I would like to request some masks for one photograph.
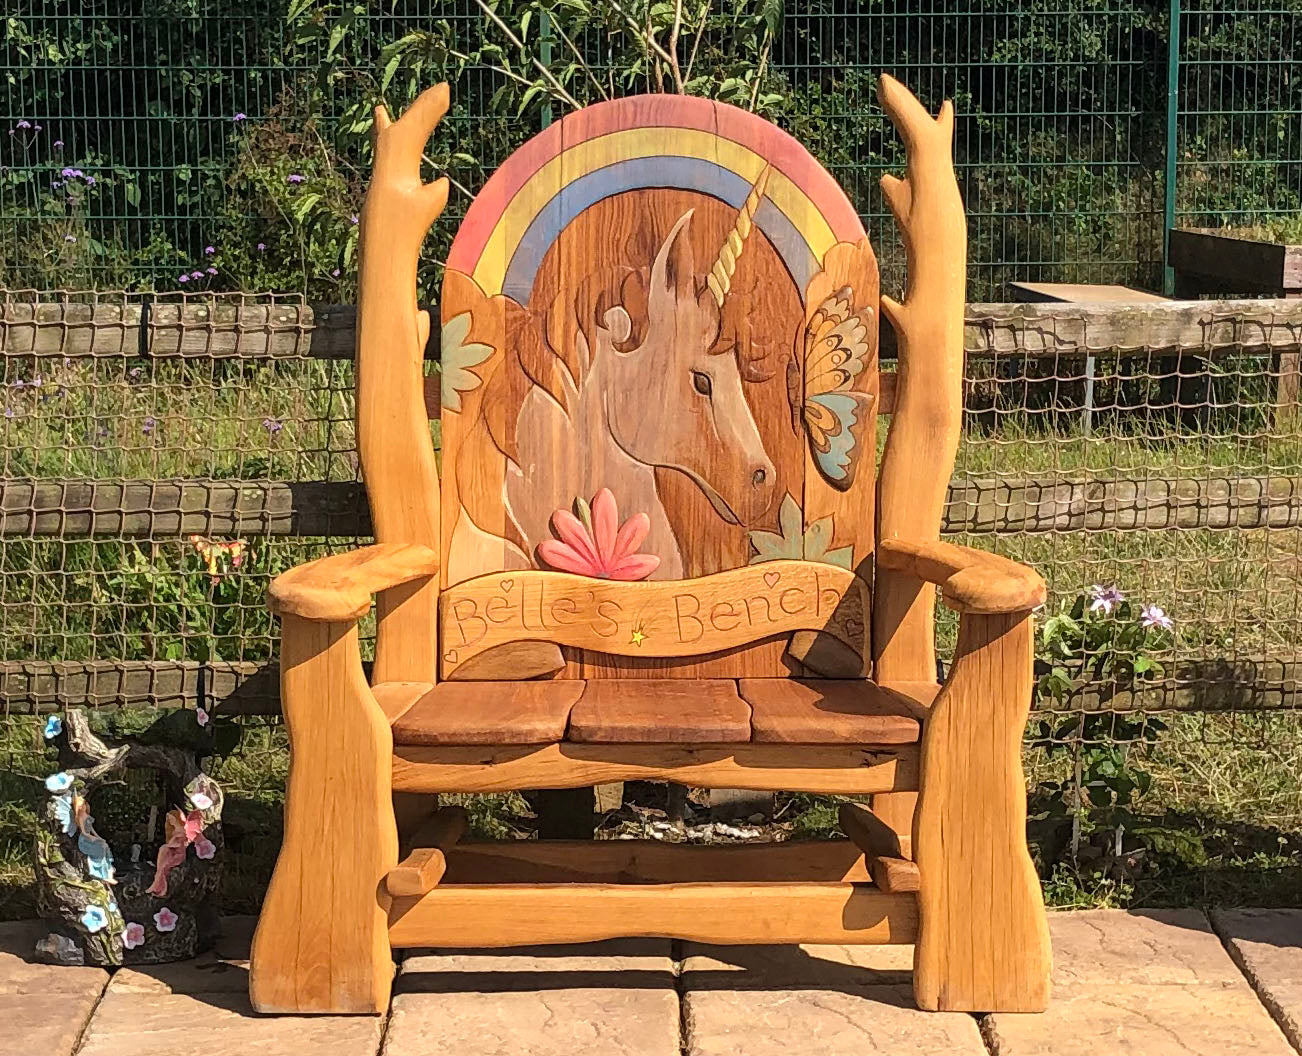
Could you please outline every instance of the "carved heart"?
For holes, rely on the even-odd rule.
[[[765,572],[762,576],[767,587],[771,588],[774,587],[780,578],[780,573],[776,572]]]
[[[854,641],[862,638],[865,628],[863,621],[855,619],[846,619],[844,627],[847,637]]]
[[[458,657],[456,650],[450,650],[445,653],[444,660],[451,665],[457,663]]]
[[[503,591],[509,591],[513,585],[513,579],[504,579],[500,581],[500,585]]]

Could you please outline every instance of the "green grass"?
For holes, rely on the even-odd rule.
[[[254,365],[225,361],[159,362],[134,359],[5,361],[5,417],[0,420],[0,477],[131,479],[205,477],[236,479],[355,479],[351,365],[297,360]],[[1046,893],[1054,905],[1296,902],[1302,889],[1302,713],[1238,714],[1167,716],[1170,728],[1145,759],[1156,783],[1139,810],[1172,837],[1127,876],[1102,878],[1067,860],[1046,867]],[[247,565],[212,585],[187,541],[7,539],[0,542],[0,641],[4,659],[266,659],[274,649],[274,627],[263,606],[267,578],[286,566],[322,551],[327,541],[255,537]],[[1041,568],[1050,584],[1052,609],[1095,582],[1116,582],[1135,599],[1160,603],[1177,621],[1175,657],[1218,659],[1263,655],[1294,659],[1302,633],[1302,531],[1189,530],[969,536],[956,540],[1001,551]],[[1271,382],[1257,361],[1244,361],[1241,372],[1216,379],[1218,401],[1232,403],[1195,428],[1159,411],[1107,411],[1124,387],[1146,386],[1151,403],[1161,395],[1155,379],[1100,379],[1099,412],[1087,437],[1070,398],[1039,410],[1004,410],[1007,379],[976,382],[973,398],[1001,409],[972,416],[955,468],[960,477],[1091,479],[1116,475],[1154,479],[1259,474],[1302,476],[1302,437],[1272,434]],[[228,790],[225,899],[231,911],[256,910],[278,845],[287,755],[281,726],[251,721],[240,751],[218,763],[215,774]],[[0,722],[0,917],[31,916],[30,841],[40,777],[49,770],[36,718],[14,716]],[[515,836],[525,807],[518,796],[465,797],[475,833],[490,837]],[[835,800],[796,795],[784,801],[783,819],[793,836],[821,837],[835,828]],[[1030,787],[1062,765],[1028,751]],[[942,656],[953,646],[953,614],[939,610]]]

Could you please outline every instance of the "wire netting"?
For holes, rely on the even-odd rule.
[[[216,240],[226,255],[221,278],[194,279],[209,288],[307,288],[348,301],[350,271],[311,252],[348,256],[346,231],[317,248],[312,238],[270,243],[266,258],[253,251],[273,183],[298,172],[314,180],[314,158],[334,172],[312,212],[293,213],[295,198],[278,203],[271,220],[311,221],[328,204],[336,221],[346,218],[360,194],[359,144],[332,155],[336,139],[361,129],[373,98],[401,105],[419,86],[450,77],[455,100],[436,159],[454,176],[453,217],[512,148],[564,109],[559,101],[509,95],[535,59],[561,77],[579,103],[613,93],[645,90],[651,82],[636,45],[620,41],[618,17],[599,5],[541,6],[519,54],[472,0],[404,0],[372,10],[320,0],[244,0],[216,6],[185,0],[107,5],[91,0],[74,5],[18,0],[0,30],[0,167],[0,281],[11,287],[92,284],[100,288],[174,288]],[[762,70],[753,103],[803,140],[845,186],[881,247],[888,281],[903,268],[876,181],[900,161],[898,146],[874,100],[877,71],[894,72],[932,106],[952,97],[957,107],[956,156],[971,221],[972,299],[1000,299],[1013,279],[1161,285],[1165,211],[1180,225],[1287,228],[1302,201],[1301,90],[1290,73],[1301,8],[1296,0],[1242,0],[1233,7],[1204,0],[1015,0],[970,6],[895,0],[870,6],[806,0],[786,5],[772,38],[751,55],[737,44],[743,28],[773,5],[747,5],[711,15],[696,72],[710,75],[702,87],[752,97],[742,61]],[[525,5],[498,7],[520,27]],[[1172,8],[1180,31],[1171,52]],[[287,167],[264,163],[279,152]]]
[[[559,101],[508,96],[536,57],[584,103],[600,97],[574,56],[617,95],[654,86],[608,29],[558,6],[504,71],[490,49],[505,43],[472,0],[404,0],[370,9],[320,0],[58,4],[16,0],[0,31],[0,290],[4,417],[0,438],[0,675],[7,710],[213,703],[255,714],[275,705],[275,627],[263,604],[268,577],[297,562],[368,537],[352,432],[351,318],[306,307],[354,300],[356,214],[367,168],[362,117],[376,97],[401,107],[418,87],[449,76],[455,102],[430,152],[434,169],[451,174],[455,190],[422,274],[429,295],[437,291],[439,257],[471,196],[511,150],[565,110]],[[1182,739],[1297,752],[1302,454],[1296,407],[1299,315],[1229,317],[1174,345],[1089,318],[1047,313],[1004,326],[969,328],[965,432],[946,518],[948,537],[1033,562],[1051,582],[1046,620],[1112,584],[1135,605],[1159,605],[1175,624],[1140,677],[1125,662],[1092,669],[1088,689],[1037,696],[1037,716],[1056,743],[1145,741],[1144,715],[1179,715]],[[755,105],[806,143],[848,191],[880,252],[885,291],[900,290],[904,256],[876,184],[903,154],[873,95],[878,70],[892,71],[933,108],[948,96],[957,104],[956,159],[969,219],[971,301],[1006,299],[1014,280],[1162,285],[1166,213],[1179,226],[1231,226],[1293,242],[1302,195],[1301,90],[1290,71],[1302,0],[1161,3],[1120,0],[1016,0],[967,6],[900,0],[863,4],[789,2],[767,44]],[[735,40],[755,4],[708,22],[709,91],[751,93]],[[272,720],[250,718],[255,762],[232,779],[254,793],[284,774],[283,736]],[[26,716],[6,727],[0,770],[37,774],[42,746]],[[220,291],[299,290],[292,298]],[[1055,667],[1042,644],[1041,675]]]

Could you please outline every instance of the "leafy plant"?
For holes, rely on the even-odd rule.
[[[1036,722],[1029,745],[1043,750],[1049,759],[1070,762],[1069,771],[1059,779],[1042,781],[1031,795],[1036,811],[1031,827],[1046,875],[1066,852],[1072,865],[1094,880],[1106,878],[1121,881],[1138,866],[1145,840],[1155,835],[1136,808],[1152,786],[1152,774],[1143,767],[1143,757],[1166,727],[1161,720],[1142,711],[1121,713],[1108,707],[1121,695],[1133,695],[1145,683],[1162,677],[1163,669],[1158,657],[1173,646],[1174,622],[1154,603],[1136,607],[1116,585],[1097,585],[1046,620],[1042,630],[1035,693],[1037,707],[1061,716]],[[1079,693],[1088,686],[1098,701],[1097,710],[1080,710]]]

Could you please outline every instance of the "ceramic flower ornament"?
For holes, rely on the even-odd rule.
[[[578,516],[562,508],[552,514],[551,523],[557,539],[540,542],[537,549],[539,558],[553,569],[603,579],[633,581],[644,579],[659,567],[660,559],[657,555],[637,553],[650,531],[650,519],[645,513],[636,513],[621,525],[616,501],[609,489],[603,488],[595,496],[590,507],[581,498],[576,501]]]
[[[108,924],[108,915],[103,907],[92,904],[87,906],[80,918],[81,923],[89,933],[94,934],[104,929]]]
[[[65,772],[61,771],[48,776],[45,780],[45,786],[47,790],[53,793],[61,793],[71,788],[73,781],[72,776]]]

